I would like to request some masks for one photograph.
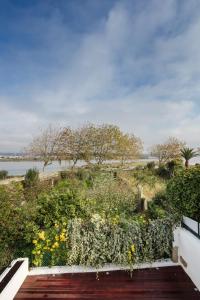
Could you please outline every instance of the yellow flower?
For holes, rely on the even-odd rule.
[[[58,248],[59,246],[58,242],[55,242],[52,247],[53,248]]]
[[[65,233],[65,232],[68,230],[64,229],[61,231]]]
[[[45,240],[45,233],[46,232],[42,231],[38,233],[38,237],[42,240]]]
[[[135,246],[136,245],[132,244],[131,249],[132,253],[136,252],[135,251]]]
[[[131,251],[128,251],[128,260],[131,261],[132,257]]]
[[[38,256],[41,252],[39,249],[37,252]]]
[[[60,236],[60,241],[66,241],[66,237],[64,233],[63,232]]]
[[[37,244],[37,240],[33,240],[33,242],[32,240],[33,244]]]
[[[57,228],[59,227],[59,226],[56,222],[54,226]]]
[[[66,226],[68,224],[65,222],[63,222],[63,226]]]
[[[56,242],[57,241],[59,240],[59,236],[57,234],[55,237]]]
[[[36,266],[39,266],[40,264],[40,262],[36,260],[33,260],[33,264]]]

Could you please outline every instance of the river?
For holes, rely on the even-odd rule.
[[[39,161],[0,161],[0,170],[7,170],[9,176],[24,175],[28,169],[33,168],[37,168],[41,173],[43,170],[43,162]],[[54,162],[46,167],[45,168],[45,173],[55,172],[58,171],[67,169],[71,167],[72,166],[72,162],[62,161],[61,165],[56,161],[54,161]],[[190,163],[193,165],[196,163],[200,163],[200,157],[197,157],[192,159]],[[79,161],[76,166],[82,166],[85,164],[84,161]],[[148,159],[144,159],[138,160],[136,161],[146,161],[144,162],[152,161],[152,158]]]
[[[35,168],[41,172],[43,171],[43,162],[39,161],[0,161],[0,170],[4,170],[8,171],[8,175],[13,176],[20,175],[24,175],[28,169],[33,168]],[[63,170],[70,167],[70,166],[69,162],[64,161],[60,164],[56,161],[53,162],[45,168],[45,173],[48,173]]]

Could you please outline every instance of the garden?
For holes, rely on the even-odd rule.
[[[8,185],[0,186],[0,267],[6,266],[13,258],[22,257],[29,257],[32,266],[77,265],[100,267],[107,263],[132,267],[140,262],[151,262],[156,260],[171,257],[173,229],[180,221],[184,214],[199,221],[200,204],[199,200],[200,192],[200,167],[198,166],[186,169],[178,164],[173,163],[173,176],[169,164],[164,166],[156,167],[155,163],[149,163],[145,166],[140,166],[127,170],[119,166],[112,169],[111,166],[98,166],[77,168],[60,173],[60,178],[52,185],[51,181],[40,181],[37,170],[32,169],[27,172],[23,183],[15,182]],[[147,207],[143,205],[146,200]]]
[[[15,183],[5,186],[0,186],[1,199],[0,204],[0,246],[1,267],[7,264],[15,257],[29,256],[32,266],[49,265],[55,265],[78,264],[98,266],[110,262],[118,264],[130,264],[169,256],[172,238],[171,231],[171,220],[151,218],[146,212],[141,211],[140,200],[137,187],[139,182],[151,190],[155,180],[153,173],[144,176],[145,171],[139,170],[126,173],[122,171],[117,173],[98,169],[77,169],[77,170],[62,172],[60,180],[52,187],[51,183],[39,181],[37,171],[29,170],[24,183]]]

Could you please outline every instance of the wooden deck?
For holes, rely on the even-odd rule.
[[[200,300],[200,292],[198,292],[193,284],[181,267],[163,267],[165,268],[154,269],[134,270],[131,277],[129,272],[121,271],[105,272],[99,273],[98,278],[96,278],[96,273],[87,273],[54,275],[28,276],[19,291],[14,300],[37,299],[88,299],[117,299],[128,300],[132,299],[137,300],[146,299],[144,300],[170,299],[175,300],[179,299],[184,300]]]

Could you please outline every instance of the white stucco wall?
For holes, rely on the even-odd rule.
[[[178,246],[178,254],[179,262],[198,289],[200,290],[200,240],[191,233],[185,229],[178,227],[174,232],[174,246]],[[182,263],[180,259],[181,256],[187,264],[186,268]]]
[[[29,272],[29,275],[35,275],[54,274],[75,273],[100,272],[105,272],[121,270],[127,270],[130,268],[127,266],[123,266],[111,264],[106,264],[104,267],[96,269],[96,268],[80,266],[63,266],[43,267],[39,267],[31,268]],[[163,260],[152,262],[154,263],[147,263],[139,264],[134,266],[135,269],[154,268],[158,268],[165,267],[174,266],[178,265],[170,260],[172,259],[163,259]]]
[[[23,262],[22,264],[14,275],[10,281],[4,289],[0,295],[0,300],[12,300],[15,296],[25,279],[28,274],[28,258],[19,259],[21,258],[18,259],[13,261],[11,265],[11,267],[18,261],[23,260]],[[11,268],[7,268],[3,273],[0,279],[0,282],[6,274],[7,274],[10,269]]]

